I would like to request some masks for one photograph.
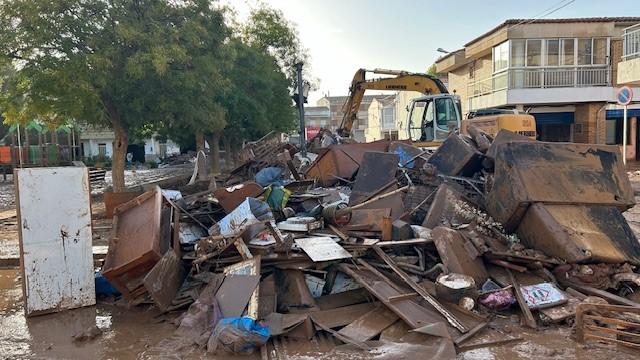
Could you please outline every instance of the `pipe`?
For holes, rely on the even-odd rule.
[[[602,106],[597,112],[595,122],[596,120],[596,139],[595,143],[598,144],[600,144],[600,130],[599,115],[601,112],[608,104],[606,101]],[[606,137],[605,135],[605,139],[606,141]]]

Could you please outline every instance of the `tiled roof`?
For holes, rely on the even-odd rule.
[[[536,24],[559,23],[588,23],[615,22],[636,23],[640,23],[640,17],[590,17],[586,18],[569,18],[547,19],[509,19],[500,24],[487,32],[477,37],[464,45],[467,46],[497,31],[506,26],[511,26],[519,24],[530,24],[534,23]]]

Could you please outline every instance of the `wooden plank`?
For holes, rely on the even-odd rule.
[[[594,288],[590,286],[577,284],[571,284],[571,287],[574,288],[582,293],[589,295],[597,296],[603,298],[609,302],[615,304],[630,306],[640,308],[640,303],[635,302],[631,300],[615,295],[606,291]]]
[[[515,296],[519,306],[524,316],[525,321],[525,325],[531,328],[535,329],[537,328],[537,324],[524,298],[520,287],[515,278],[509,269],[506,270],[510,279],[511,284],[513,287]]]
[[[467,327],[464,325],[450,312],[423,288],[409,277],[403,270],[398,267],[395,263],[381,248],[374,246],[373,248],[378,255],[386,264],[390,266],[393,271],[404,280],[404,282],[408,285],[415,291],[441,314],[445,317],[450,324],[463,333],[468,331]]]
[[[384,304],[401,318],[413,329],[437,322],[445,321],[439,313],[420,305],[416,302],[412,300],[406,300],[389,302],[388,298],[395,295],[399,295],[404,293],[404,291],[399,291],[386,282],[382,280],[373,273],[364,269],[357,270],[344,263],[339,265],[341,271],[345,272],[364,287]]]
[[[601,336],[590,334],[586,334],[585,333],[584,338],[590,338],[596,340],[598,340],[604,342],[609,342],[613,343],[618,344],[640,350],[640,344],[633,343],[629,342]]]
[[[20,258],[25,312],[27,316],[76,308],[95,304],[95,286],[93,266],[90,191],[87,169],[78,167],[56,167],[54,168],[38,168],[16,169],[14,173],[16,196]]]
[[[253,258],[253,256],[241,237],[239,237],[234,241],[234,245],[244,260],[248,260]]]
[[[397,315],[385,307],[380,308],[375,308],[338,331],[342,335],[358,341],[364,342],[373,338],[379,334],[386,328],[399,319]]]

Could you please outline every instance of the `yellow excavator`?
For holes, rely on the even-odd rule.
[[[448,135],[452,131],[460,129],[465,133],[468,126],[474,124],[491,135],[495,135],[502,127],[529,137],[535,138],[535,122],[532,115],[520,114],[511,110],[508,114],[501,110],[484,114],[479,112],[473,117],[463,121],[459,97],[454,94],[450,94],[442,82],[436,77],[426,74],[395,70],[377,69],[373,70],[359,69],[354,76],[349,91],[349,95],[343,107],[344,116],[340,127],[336,132],[343,138],[349,137],[366,90],[416,91],[425,95],[411,100],[407,109],[409,113],[406,131],[409,138],[419,147],[425,147],[438,146]],[[391,75],[394,77],[384,77],[372,79],[366,79],[366,73],[382,75]]]

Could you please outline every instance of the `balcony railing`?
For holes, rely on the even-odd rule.
[[[640,57],[640,24],[637,24],[624,30],[623,39],[623,53],[622,57],[623,61],[632,59]]]
[[[512,68],[496,74],[490,78],[470,83],[467,90],[470,97],[475,97],[507,89],[522,89],[545,88],[572,87],[611,86],[611,70],[610,66],[591,66],[589,67],[553,67],[531,68]]]

